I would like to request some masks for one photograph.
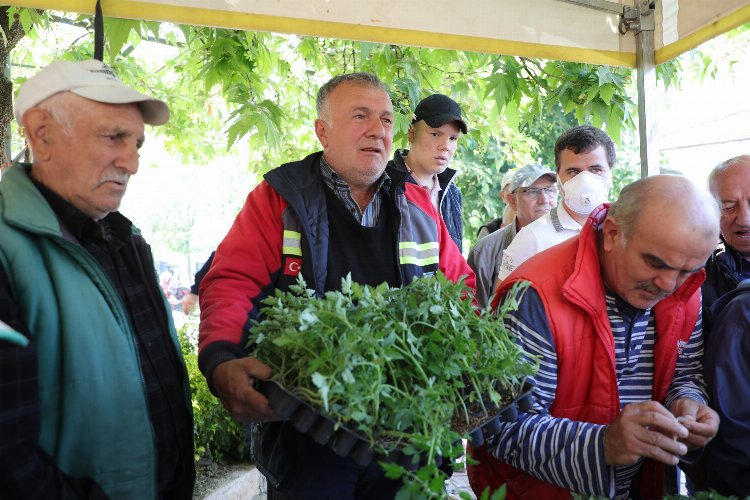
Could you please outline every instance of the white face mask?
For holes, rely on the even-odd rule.
[[[606,202],[610,186],[609,179],[592,173],[588,171],[582,171],[565,183],[560,186],[565,204],[574,212],[581,215],[588,215],[598,206]]]

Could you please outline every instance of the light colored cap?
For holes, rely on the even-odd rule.
[[[549,175],[554,182],[556,179],[556,174],[548,168],[538,164],[528,164],[516,170],[511,178],[509,188],[510,192],[514,192],[516,189],[528,187],[531,185],[544,175]]]
[[[50,64],[26,81],[20,88],[15,104],[15,117],[18,123],[22,123],[22,118],[26,111],[57,93],[69,91],[85,98],[100,102],[114,104],[124,104],[135,103],[139,105],[145,124],[160,125],[166,123],[169,118],[169,109],[165,102],[141,93],[125,85],[117,76],[112,69],[97,60],[73,61],[58,60]]]
[[[501,182],[501,189],[502,189],[511,182],[513,175],[514,174],[516,170],[514,170],[516,169],[510,170],[504,174],[504,175]]]

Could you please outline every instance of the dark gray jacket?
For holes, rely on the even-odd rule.
[[[740,281],[744,258],[727,244],[723,238],[717,248],[709,258],[705,267],[706,279],[702,286],[702,328],[705,338],[709,337],[712,326],[713,318],[711,311],[712,304],[723,295],[735,289]]]

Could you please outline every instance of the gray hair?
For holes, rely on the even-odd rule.
[[[645,207],[655,208],[659,210],[671,210],[679,206],[679,210],[684,214],[686,218],[692,221],[696,232],[709,233],[714,230],[718,231],[719,211],[719,206],[715,199],[704,189],[700,187],[685,177],[666,174],[652,176],[640,179],[625,186],[621,191],[618,198],[611,206],[607,215],[615,219],[621,228],[623,245],[634,234],[640,218],[646,213]]]
[[[642,211],[644,204],[644,198],[647,198],[647,191],[650,191],[649,187],[640,185],[637,181],[625,186],[620,192],[618,199],[612,203],[607,215],[615,219],[618,223],[622,231],[623,244],[629,239],[633,232],[637,223],[638,215]]]
[[[35,106],[45,110],[50,114],[54,121],[60,125],[66,135],[70,135],[73,129],[77,114],[75,98],[71,92],[60,92],[49,97]]]
[[[330,94],[340,85],[346,82],[351,82],[376,88],[382,90],[388,95],[388,90],[384,83],[375,75],[367,72],[355,72],[336,76],[323,85],[318,91],[316,101],[316,107],[318,118],[322,119],[324,115],[328,115],[327,105]]]
[[[746,164],[750,165],[750,155],[740,155],[724,161],[715,166],[710,173],[708,179],[708,189],[716,198],[717,192],[717,187],[716,185],[721,174],[730,167],[740,164]]]

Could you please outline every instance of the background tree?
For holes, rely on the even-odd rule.
[[[21,23],[21,14],[16,12],[9,12],[9,7],[3,5],[0,9],[0,28],[2,32],[2,44],[0,44],[0,61],[9,61],[11,52],[25,35],[26,31]],[[13,94],[13,84],[10,78],[10,73],[4,65],[4,70],[0,76],[0,107],[3,111],[0,115],[0,139],[3,145],[8,144],[9,140],[10,124],[13,118],[12,112]],[[0,151],[0,165],[5,165],[11,161],[7,148],[3,147]],[[28,19],[27,30],[31,21],[31,16],[36,11],[24,10],[24,17]]]
[[[156,132],[165,136],[167,147],[177,156],[193,162],[206,162],[225,149],[248,148],[248,171],[259,174],[318,148],[311,124],[315,116],[314,99],[319,86],[335,74],[354,71],[372,71],[390,87],[395,110],[395,147],[403,147],[415,104],[423,97],[436,92],[448,94],[462,105],[471,131],[460,143],[455,162],[463,170],[457,181],[463,192],[466,206],[466,238],[470,243],[479,225],[500,213],[501,204],[496,194],[502,174],[513,166],[539,161],[552,166],[551,145],[561,130],[579,122],[604,127],[621,147],[630,144],[634,128],[633,72],[629,69],[477,53],[230,30],[105,18],[106,61],[130,84],[168,99],[173,118]],[[93,52],[90,22],[82,16],[58,15],[57,19],[79,24],[84,32],[71,43],[49,57],[90,58]],[[679,63],[671,62],[659,66],[659,77],[665,85],[678,82]],[[158,60],[142,49],[154,41],[172,48],[169,56]],[[28,61],[31,51],[13,51],[14,62]],[[27,9],[7,8],[7,15],[23,17]],[[11,116],[10,107],[1,107],[0,116]],[[637,172],[637,164],[619,165]],[[623,169],[622,181],[632,177]],[[706,60],[694,62],[707,68]]]

